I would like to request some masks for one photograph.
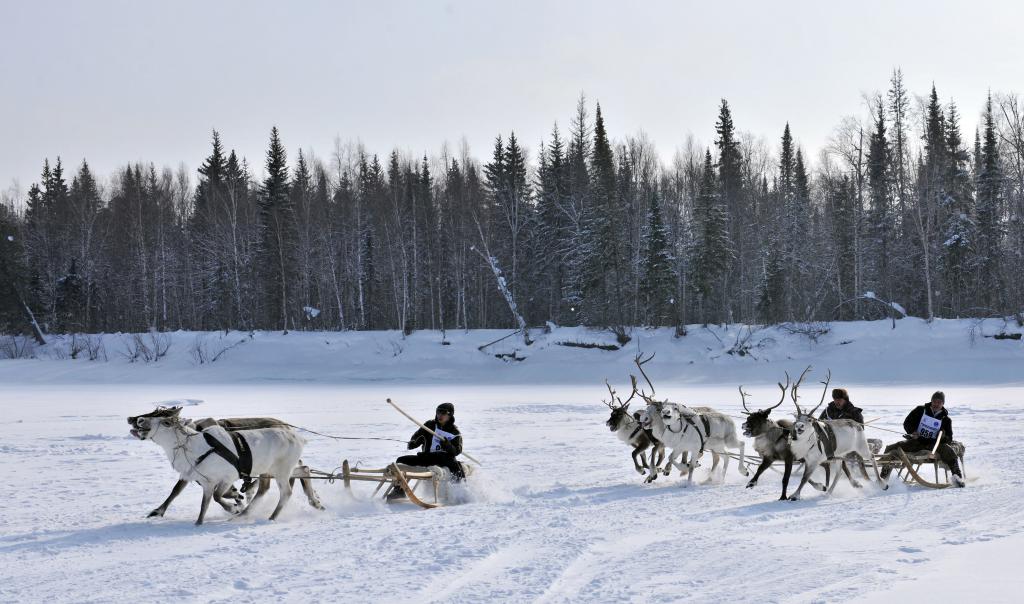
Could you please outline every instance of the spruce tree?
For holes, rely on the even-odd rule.
[[[266,329],[278,324],[286,333],[290,324],[289,310],[291,306],[291,288],[294,275],[293,268],[294,216],[289,194],[288,168],[285,150],[280,140],[277,128],[273,126],[265,167],[267,175],[262,184],[259,205],[260,254],[259,265],[261,273],[264,303],[263,324]]]
[[[587,229],[592,240],[592,252],[589,258],[585,293],[587,317],[591,324],[609,327],[621,327],[624,323],[622,292],[624,284],[622,277],[623,246],[622,237],[618,231],[622,224],[622,220],[616,185],[615,157],[607,134],[599,103],[595,113],[594,140],[591,167],[591,209]]]
[[[647,323],[654,326],[673,325],[677,324],[675,292],[677,278],[674,270],[675,260],[670,248],[669,234],[663,220],[660,197],[657,188],[652,188],[649,194],[649,208],[643,243],[644,254],[641,261],[640,271],[642,276],[640,292],[645,304]]]
[[[1003,202],[1003,180],[991,94],[989,94],[983,119],[984,128],[980,152],[980,170],[977,176],[976,216],[977,222],[977,244],[975,248],[974,268],[977,273],[977,290],[980,303],[989,310],[1002,310],[1002,301],[1001,254],[1002,226],[1000,220]]]
[[[941,261],[946,304],[952,316],[959,316],[966,306],[970,283],[968,279],[970,248],[975,239],[974,231],[975,226],[971,213],[973,197],[973,188],[970,175],[969,155],[960,136],[959,117],[955,106],[951,101],[948,111],[945,143],[948,160],[945,177],[946,189],[941,236],[943,240]]]
[[[729,270],[731,274],[730,281],[742,288],[748,285],[747,250],[749,211],[744,189],[743,174],[743,158],[728,102],[722,98],[718,119],[715,128],[717,137],[715,142],[719,151],[718,164],[718,193],[721,205],[726,211],[729,243],[736,252],[730,257]],[[730,303],[733,296],[722,295],[720,303],[725,304],[723,317],[728,317],[740,307]]]
[[[723,282],[731,264],[734,253],[728,230],[728,217],[716,185],[716,177],[710,151],[706,151],[698,194],[693,211],[693,236],[690,249],[691,281],[697,297],[697,307],[703,323],[715,322],[725,319]]]
[[[893,226],[892,189],[890,174],[890,151],[887,135],[884,109],[880,102],[876,106],[875,128],[871,135],[867,157],[867,177],[869,192],[868,223],[867,227],[869,243],[866,253],[871,263],[865,285],[868,291],[874,291],[884,295],[887,299],[891,299],[892,287],[890,269],[890,255],[892,251]],[[867,292],[858,292],[859,295]]]

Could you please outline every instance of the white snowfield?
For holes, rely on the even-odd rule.
[[[445,346],[439,332],[398,333],[229,333],[223,343],[243,341],[212,363],[198,364],[190,350],[198,339],[220,343],[221,334],[170,333],[170,350],[155,363],[130,363],[118,353],[124,336],[104,336],[109,362],[47,358],[0,362],[0,576],[0,602],[227,602],[250,601],[459,602],[838,602],[843,601],[1020,602],[1024,578],[1018,567],[1024,547],[1024,490],[1020,446],[1024,436],[1024,342],[983,337],[1015,326],[965,321],[924,322],[911,318],[889,322],[835,324],[816,344],[774,328],[753,333],[751,355],[727,355],[741,330],[693,327],[679,340],[668,330],[635,330],[633,342],[618,352],[560,346],[556,342],[615,343],[612,334],[559,327],[527,347],[515,336],[481,352],[476,347],[507,334],[500,331],[448,332]],[[806,488],[802,502],[779,502],[781,475],[770,471],[750,490],[732,463],[725,484],[701,484],[711,464],[707,458],[689,489],[678,474],[643,486],[624,445],[606,428],[605,377],[624,395],[637,347],[657,355],[647,367],[660,397],[741,416],[737,386],[743,384],[759,407],[778,400],[777,380],[815,366],[801,391],[803,404],[817,404],[826,368],[877,427],[900,432],[903,416],[937,389],[945,390],[956,437],[966,443],[967,488],[936,491],[895,482],[885,493],[873,482],[856,491],[843,479],[832,498]],[[297,492],[276,523],[265,520],[277,499],[273,491],[253,520],[232,520],[214,504],[203,527],[195,527],[201,489],[191,484],[161,519],[144,518],[165,498],[177,477],[158,446],[131,438],[125,418],[152,410],[154,401],[189,400],[182,414],[192,417],[272,416],[331,435],[408,439],[415,427],[383,402],[387,397],[424,420],[439,402],[452,401],[467,451],[484,463],[462,493],[464,503],[431,510],[367,500],[373,485],[354,484],[355,499],[340,484],[316,483],[327,510],[319,513]],[[344,459],[376,467],[406,452],[401,442],[329,440],[309,433],[303,460],[315,469],[332,470]],[[892,443],[900,435],[869,428],[868,435]],[[789,402],[772,412],[772,417],[790,417]],[[523,362],[494,358],[516,350]]]

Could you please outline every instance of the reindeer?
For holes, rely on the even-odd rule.
[[[849,454],[854,453],[863,460],[870,458],[876,477],[885,490],[888,485],[881,479],[876,462],[868,444],[864,430],[864,425],[852,420],[817,420],[814,415],[824,400],[830,379],[830,370],[827,375],[822,396],[817,406],[808,412],[799,406],[797,390],[804,377],[811,367],[807,367],[793,388],[790,396],[796,408],[795,419],[793,426],[794,439],[791,446],[795,454],[804,459],[805,463],[804,473],[800,485],[790,498],[794,501],[798,500],[804,486],[818,466],[826,464],[826,477],[827,493],[831,494],[838,482],[839,477],[838,472],[840,465],[853,486],[860,488],[861,484],[852,477],[844,461]]]
[[[696,407],[692,408],[676,403],[664,403],[662,410],[662,418],[669,432],[685,431],[689,428],[694,429],[703,442],[701,449],[711,451],[713,462],[708,481],[711,481],[720,460],[724,457],[722,476],[724,481],[730,460],[727,448],[739,449],[739,473],[747,477],[749,473],[744,462],[745,443],[738,438],[735,423],[727,416],[710,407]]]
[[[232,418],[216,420],[210,417],[198,420],[182,419],[187,425],[201,432],[213,426],[218,425],[229,431],[247,430],[273,427],[292,428],[289,424],[275,418],[263,417],[259,418]],[[245,483],[240,491],[232,485],[222,493],[214,495],[214,500],[232,515],[243,512],[246,495],[252,483]],[[301,461],[292,475],[298,475],[303,490],[311,507],[320,510],[325,510],[313,486],[308,469]],[[163,517],[170,504],[176,499],[188,484],[187,479],[181,476],[172,489],[170,494],[161,505],[150,512],[146,517]],[[129,425],[137,429],[137,420],[141,417],[162,417],[167,410],[159,407],[156,411],[139,416],[131,416],[127,418]],[[249,492],[248,496],[251,500],[253,493]]]
[[[291,430],[280,427],[246,430],[240,442],[251,452],[251,468],[243,468],[240,459],[246,456],[225,429],[219,426],[210,427],[204,432],[197,431],[179,417],[181,407],[174,407],[136,418],[131,433],[141,440],[151,440],[164,449],[172,465],[185,480],[196,480],[204,489],[200,512],[195,525],[202,524],[210,502],[215,496],[223,495],[236,479],[243,473],[260,478],[258,490],[255,497],[241,514],[246,517],[269,488],[269,478],[276,479],[280,494],[277,505],[269,518],[275,520],[291,496],[291,483],[292,473],[300,458],[305,441]],[[229,459],[230,447],[235,448],[235,459]]]
[[[610,430],[617,435],[619,439],[634,448],[631,455],[636,471],[642,475],[649,472],[644,483],[649,483],[657,479],[659,467],[665,456],[665,449],[663,444],[655,438],[650,430],[643,427],[636,417],[639,412],[631,416],[628,412],[628,407],[637,393],[636,377],[632,378],[633,392],[624,403],[617,395],[615,391],[606,380],[606,385],[609,391],[611,400],[604,403],[611,409],[611,414],[606,424]],[[651,448],[650,457],[650,464],[648,464],[646,451]]]
[[[781,383],[777,383],[782,392],[779,402],[769,408],[751,412],[746,404],[747,393],[743,392],[743,386],[738,386],[745,414],[748,416],[743,425],[744,436],[754,438],[754,449],[762,456],[762,461],[751,480],[747,483],[746,488],[753,488],[762,474],[776,461],[781,459],[784,463],[784,470],[782,482],[782,493],[779,500],[786,500],[789,481],[795,456],[792,448],[793,430],[792,423],[785,420],[777,422],[769,419],[770,412],[784,402],[791,381],[787,372],[785,386]]]
[[[639,416],[642,427],[651,430],[655,438],[673,450],[663,471],[667,476],[672,465],[688,472],[687,485],[691,485],[693,473],[704,450],[712,451],[713,463],[708,480],[712,480],[721,456],[725,456],[723,478],[727,469],[729,460],[726,447],[739,448],[740,452],[739,472],[748,475],[742,459],[744,443],[737,438],[735,425],[730,418],[708,407],[692,408],[682,405],[654,399],[655,388],[642,366],[654,358],[653,354],[645,360],[638,356],[633,360],[652,391],[650,396],[643,391],[638,394],[647,402],[647,407]],[[636,391],[636,379],[632,376],[633,382]],[[675,462],[681,455],[683,461]]]

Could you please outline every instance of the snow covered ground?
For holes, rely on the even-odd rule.
[[[670,330],[640,331],[623,351],[560,347],[556,342],[614,343],[611,334],[560,328],[527,347],[513,337],[481,352],[476,349],[506,332],[449,332],[444,346],[439,333],[354,333],[228,334],[226,344],[244,340],[213,363],[199,364],[190,350],[198,339],[219,342],[220,335],[171,334],[168,355],[155,363],[129,363],[120,352],[123,336],[105,336],[109,362],[59,359],[60,353],[40,349],[37,359],[0,362],[0,478],[6,490],[0,500],[0,601],[248,601],[266,597],[286,601],[643,601],[870,602],[926,594],[930,601],[1018,601],[1024,578],[1015,570],[1024,544],[1023,478],[1009,451],[1024,437],[1024,343],[986,338],[1003,325],[987,324],[971,338],[972,322],[901,320],[894,331],[887,322],[836,324],[817,343],[777,330],[758,331],[749,339],[751,356],[726,354],[744,331],[694,328],[686,338],[673,339]],[[906,412],[936,389],[945,390],[957,437],[967,444],[968,489],[935,491],[898,484],[885,493],[872,485],[858,492],[843,481],[831,499],[810,491],[801,502],[778,502],[779,475],[769,472],[749,491],[732,464],[726,482],[683,488],[677,475],[643,486],[623,445],[605,428],[604,377],[625,390],[638,341],[644,352],[658,352],[649,369],[660,396],[740,415],[736,386],[742,383],[758,402],[775,401],[782,372],[815,365],[815,382],[827,367],[875,425],[897,431]],[[214,505],[204,527],[193,527],[200,491],[191,485],[161,520],[143,517],[165,497],[176,477],[158,446],[129,437],[124,417],[152,409],[151,401],[196,399],[184,413],[193,417],[271,415],[324,433],[405,439],[414,428],[383,402],[388,396],[424,420],[443,399],[455,403],[467,450],[484,463],[463,495],[468,503],[430,511],[366,500],[372,488],[357,484],[355,500],[338,484],[317,484],[328,511],[316,512],[296,495],[278,522],[230,520]],[[304,461],[328,471],[347,459],[375,466],[404,452],[402,444],[384,441],[336,441],[309,435]],[[809,382],[803,400],[818,400],[820,385]],[[503,361],[493,354],[514,352],[525,361]],[[890,442],[898,435],[875,430],[870,435]],[[273,491],[262,516],[268,516],[277,495]]]

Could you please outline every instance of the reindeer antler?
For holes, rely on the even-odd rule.
[[[748,408],[745,401],[748,394],[743,391],[743,387],[741,384],[738,388],[741,396],[741,401],[744,409],[744,413],[749,415],[751,413]]]
[[[777,407],[783,403],[785,399],[786,392],[790,385],[790,377],[787,372],[785,372],[786,378],[786,383],[785,387],[781,382],[777,383],[780,388],[782,393],[779,402],[766,410],[769,411]]]
[[[649,377],[643,369],[643,365],[651,361],[654,357],[656,353],[652,353],[648,358],[644,359],[642,358],[642,354],[638,354],[634,359],[634,362],[650,387],[651,389],[651,397],[653,397],[655,393],[655,389]],[[640,395],[646,400],[649,398],[643,394]],[[634,385],[635,383],[635,377],[634,379]]]
[[[804,369],[799,378],[794,384],[790,393],[792,401],[796,407],[798,415],[802,413],[798,403],[798,389],[803,380],[807,374],[811,370],[811,366],[809,366]]]
[[[610,401],[603,401],[610,409],[615,410],[615,402],[617,399],[615,390],[611,386],[607,379],[605,380],[606,386],[610,394]]]
[[[824,387],[821,399],[818,404],[810,413],[811,417],[816,413],[817,409],[821,406],[825,399],[830,381],[831,375],[830,368],[827,371],[826,380],[823,382],[819,382],[824,384]]]

